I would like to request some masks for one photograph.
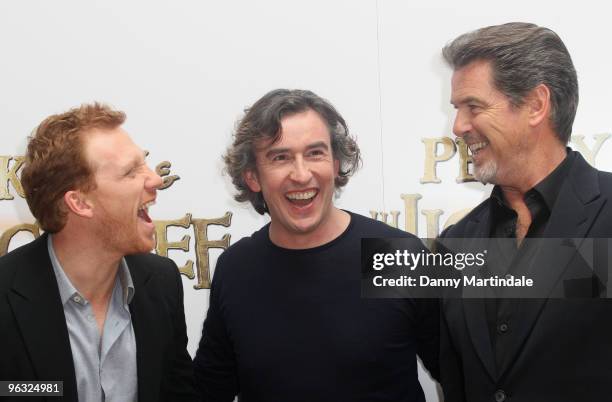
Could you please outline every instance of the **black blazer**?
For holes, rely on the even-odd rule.
[[[34,241],[15,250],[0,258],[0,380],[60,380],[64,382],[64,396],[62,401],[78,401],[74,367],[67,328],[58,288],[47,248],[47,235],[43,235]],[[176,266],[171,260],[151,254],[126,256],[136,291],[130,305],[137,350],[138,400],[143,401],[185,401],[198,400],[194,394],[192,361],[186,349],[187,339],[184,312],[182,283]],[[57,401],[56,397],[40,398],[17,397],[15,401],[40,400]]]
[[[447,298],[442,302],[441,354],[441,380],[446,402],[466,401],[589,402],[611,400],[610,389],[612,380],[612,300],[591,298],[552,298],[549,292],[545,298],[535,299],[512,300],[514,312],[506,327],[497,336],[497,355],[493,351],[483,300]],[[539,278],[550,285],[550,293],[571,282],[580,258],[570,239],[583,238],[612,238],[612,174],[594,169],[578,153],[574,153],[575,158],[553,208],[543,237],[559,238],[560,246],[549,252],[544,251],[535,257],[535,267],[547,267],[535,271],[534,282]],[[489,199],[440,236],[447,238],[489,238]],[[606,292],[606,273],[597,279],[603,279],[602,295]],[[607,250],[603,247],[600,257],[606,258]],[[609,269],[612,265],[610,260],[602,264]]]

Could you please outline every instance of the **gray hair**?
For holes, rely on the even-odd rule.
[[[514,106],[522,105],[525,97],[532,89],[541,84],[547,85],[551,93],[551,112],[549,117],[558,138],[565,144],[569,141],[579,99],[577,75],[567,48],[557,34],[550,29],[527,23],[514,22],[500,25],[487,27],[463,34],[445,46],[442,51],[443,56],[453,69],[457,70],[477,60],[487,60],[491,62],[495,87],[506,95]]]
[[[338,193],[340,188],[347,184],[350,176],[357,170],[361,162],[360,151],[355,139],[350,136],[347,124],[343,118],[329,102],[310,91],[304,90],[277,89],[269,92],[257,101],[249,108],[245,109],[245,115],[238,122],[233,137],[233,142],[224,155],[225,168],[237,190],[237,194],[233,197],[240,202],[249,201],[258,213],[263,214],[268,211],[261,192],[253,192],[247,185],[244,179],[244,172],[256,169],[255,148],[261,140],[279,141],[281,134],[281,120],[286,117],[309,110],[315,111],[325,122],[329,130],[333,157],[340,162],[339,174],[335,179],[335,188]]]

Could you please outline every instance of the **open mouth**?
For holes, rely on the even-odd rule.
[[[468,145],[468,148],[473,156],[476,156],[481,150],[489,145],[490,144],[486,141],[482,141],[482,142],[473,143]]]
[[[311,203],[318,194],[318,190],[314,189],[303,191],[298,191],[290,192],[285,194],[286,199],[290,201],[293,204],[297,206],[305,206]]]
[[[140,206],[137,213],[138,217],[148,223],[152,223],[152,220],[149,215],[148,212],[149,207],[155,204],[155,200],[150,200],[152,201],[147,202]]]

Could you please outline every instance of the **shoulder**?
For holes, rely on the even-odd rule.
[[[145,284],[149,287],[157,288],[172,289],[168,285],[174,283],[182,285],[177,265],[171,259],[153,254],[144,253],[125,256],[126,262],[136,288],[138,293],[138,288]]]
[[[612,172],[610,172],[598,170],[598,175],[600,186],[600,191],[603,193],[607,196],[612,196]]]
[[[255,252],[261,251],[263,247],[266,247],[269,242],[268,237],[268,226],[267,224],[249,236],[245,236],[231,245],[223,252],[219,258],[218,263],[249,259],[253,258]]]
[[[351,230],[359,236],[363,238],[372,237],[397,238],[416,238],[416,236],[411,233],[393,227],[388,224],[362,215],[347,211],[351,216]]]
[[[268,230],[267,224],[249,236],[245,236],[229,246],[226,250],[221,253],[216,263],[213,274],[213,285],[224,277],[240,275],[240,271],[251,267],[257,264],[265,250],[269,249]]]
[[[446,238],[470,236],[467,229],[468,222],[478,222],[487,223],[486,220],[489,212],[490,198],[487,198],[471,210],[469,213],[456,223],[446,228],[439,236],[441,238]]]
[[[36,239],[13,250],[0,258],[0,267],[4,267],[19,262],[30,259],[39,257],[42,255],[48,255],[47,246],[47,235],[42,235]]]
[[[176,270],[177,266],[171,259],[150,253],[139,254],[129,255],[125,257],[127,263],[129,267],[137,267],[141,270],[153,273],[159,272],[160,271],[165,273]]]
[[[47,236],[43,235],[29,243],[21,246],[13,250],[0,258],[0,287],[4,287],[12,283],[13,278],[18,270],[21,272],[29,271],[33,269],[39,269],[40,266],[45,264],[49,265],[50,263],[47,247]]]

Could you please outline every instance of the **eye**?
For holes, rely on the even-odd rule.
[[[131,167],[124,175],[126,177],[133,178],[135,177],[141,172],[145,165],[144,162],[143,163],[136,166]]]
[[[325,156],[326,154],[326,152],[322,149],[312,149],[307,155],[308,157],[315,158],[321,158]]]
[[[275,155],[271,158],[272,162],[280,162],[285,161],[289,159],[289,157],[287,154],[281,153],[282,154],[277,154]]]
[[[479,112],[481,110],[481,106],[477,104],[473,104],[471,103],[467,105],[470,112],[475,113]]]

